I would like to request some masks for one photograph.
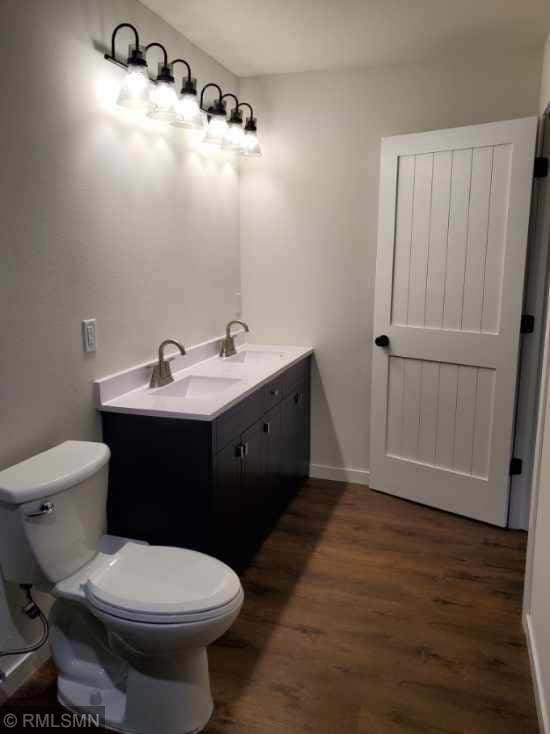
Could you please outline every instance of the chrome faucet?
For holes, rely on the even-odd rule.
[[[227,324],[226,331],[226,335],[222,342],[219,357],[228,357],[232,356],[236,354],[236,350],[233,336],[231,336],[231,326],[234,324],[239,324],[244,328],[245,332],[249,332],[249,327],[245,322],[238,320],[232,320]]]
[[[167,339],[160,344],[158,352],[158,363],[154,365],[150,382],[150,388],[161,387],[169,384],[174,381],[172,376],[169,362],[164,356],[164,348],[168,345],[174,345],[180,351],[181,355],[185,355],[186,353],[184,346],[174,339]]]

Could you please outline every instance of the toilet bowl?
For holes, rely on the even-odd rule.
[[[91,706],[103,707],[106,728],[138,734],[180,734],[202,731],[213,712],[206,648],[231,627],[243,604],[243,591],[236,573],[216,559],[188,549],[157,546],[104,534],[109,449],[101,443],[68,442],[0,473],[0,559],[6,578],[21,583],[33,583],[57,598],[50,615],[52,655],[58,671],[58,698],[62,705],[73,710]]]

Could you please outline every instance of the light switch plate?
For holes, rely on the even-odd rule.
[[[88,353],[96,351],[97,344],[96,325],[96,319],[88,319],[82,321],[82,334],[84,351]]]

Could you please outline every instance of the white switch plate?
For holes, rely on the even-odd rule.
[[[96,319],[88,319],[82,321],[82,329],[83,345],[84,351],[88,353],[96,351],[97,342],[96,333]]]
[[[235,313],[237,317],[241,316],[242,310],[242,301],[241,292],[236,292],[235,295],[235,301],[236,309]]]

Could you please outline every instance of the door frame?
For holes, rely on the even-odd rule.
[[[528,247],[523,312],[535,316],[534,333],[522,337],[520,348],[520,363],[518,375],[516,413],[513,444],[515,456],[522,459],[522,474],[511,476],[508,521],[509,528],[528,530],[531,503],[536,504],[533,486],[536,482],[536,466],[537,419],[540,414],[540,400],[544,385],[542,377],[544,348],[548,303],[548,289],[550,281],[550,178],[544,179],[534,179]],[[536,155],[550,156],[550,104],[540,121]]]

